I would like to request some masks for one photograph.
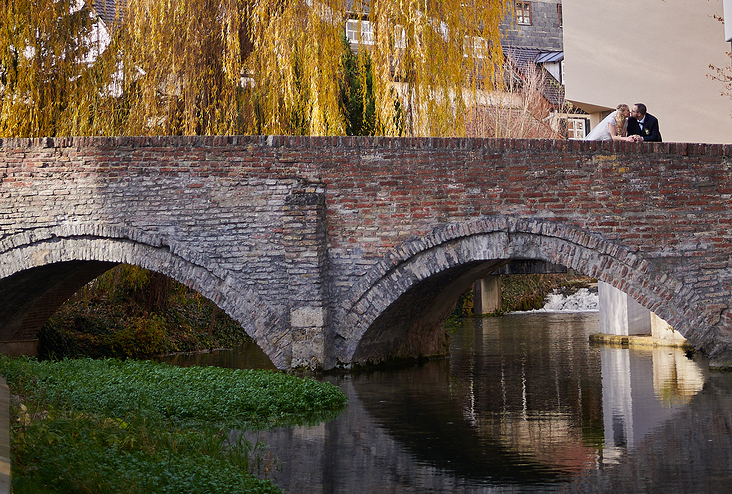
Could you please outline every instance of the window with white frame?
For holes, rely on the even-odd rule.
[[[406,32],[403,26],[397,24],[394,28],[394,44],[396,48],[405,49],[407,44],[406,41]]]
[[[522,25],[532,25],[531,12],[531,2],[522,1],[518,1],[515,5],[516,20],[517,24]]]
[[[370,21],[354,19],[349,19],[346,23],[346,36],[350,43],[355,44],[374,45],[372,26]]]
[[[584,139],[586,135],[586,118],[567,118],[567,139]]]
[[[465,36],[464,40],[463,49],[463,56],[467,57],[470,56],[481,59],[486,58],[488,50],[488,45],[486,42],[485,38],[476,36],[468,37],[470,36]]]

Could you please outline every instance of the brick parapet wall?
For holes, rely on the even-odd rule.
[[[729,328],[730,264],[732,213],[732,145],[675,143],[638,143],[454,138],[223,136],[215,137],[152,137],[5,139],[0,142],[0,254],[56,236],[72,235],[79,225],[94,225],[102,238],[107,232],[163,250],[211,273],[212,293],[229,286],[256,296],[255,307],[267,307],[266,323],[277,327],[275,332],[259,327],[247,328],[274,348],[292,339],[290,323],[298,302],[292,291],[305,266],[318,272],[315,285],[301,284],[310,308],[322,297],[329,299],[323,311],[324,322],[345,320],[343,312],[359,283],[385,261],[412,245],[431,248],[414,240],[433,238],[435,246],[444,241],[432,234],[455,225],[472,224],[484,218],[526,218],[548,225],[563,225],[637,256],[647,268],[681,281],[712,324]],[[643,287],[625,286],[638,300],[649,296]],[[318,253],[306,262],[295,254],[313,247]],[[237,305],[224,294],[214,295],[220,305]],[[226,310],[241,319],[251,307]],[[316,203],[294,199],[312,193]],[[301,218],[306,231],[294,233]],[[181,273],[177,278],[192,285]],[[281,359],[292,358],[285,350]],[[651,297],[646,305],[659,303]]]

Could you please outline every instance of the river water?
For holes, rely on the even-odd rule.
[[[338,385],[349,397],[350,403],[342,415],[329,423],[250,434],[251,441],[263,440],[278,460],[276,470],[267,476],[289,493],[363,493],[664,492],[732,492],[732,374],[710,373],[703,358],[670,348],[624,349],[589,345],[589,335],[598,332],[598,312],[582,303],[572,313],[560,308],[497,317],[468,319],[450,329],[451,357],[418,366],[323,378]],[[233,367],[262,367],[269,363],[260,356],[251,361],[241,352],[200,357],[197,364]]]

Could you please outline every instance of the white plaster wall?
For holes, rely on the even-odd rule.
[[[652,312],[642,306],[631,297],[625,294],[626,298],[628,318],[628,335],[648,335],[652,334],[651,317]]]
[[[675,344],[684,343],[686,340],[679,332],[674,330],[667,322],[655,314],[651,312],[651,321],[652,335],[654,340]]]
[[[732,9],[732,0],[679,1],[642,0],[563,0],[566,98],[588,111],[599,111],[614,108],[620,103],[646,103],[649,113],[658,117],[664,142],[681,142],[732,143],[732,97],[719,95],[724,89],[721,83],[706,77],[712,72],[708,65],[728,66],[730,45],[725,39],[725,26],[713,16],[723,16],[723,1]]]
[[[651,334],[651,312],[622,291],[605,282],[598,281],[598,298],[600,325],[601,334],[622,335],[644,335]]]

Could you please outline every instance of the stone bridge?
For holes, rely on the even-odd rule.
[[[203,294],[240,323],[278,368],[329,368],[444,353],[446,341],[443,324],[459,295],[477,280],[512,260],[538,260],[563,265],[617,287],[670,323],[719,367],[732,364],[732,145],[430,138],[233,136],[225,137],[81,138],[8,139],[0,141],[0,342],[31,340],[45,321],[71,293],[115,264],[128,263],[167,275]]]

